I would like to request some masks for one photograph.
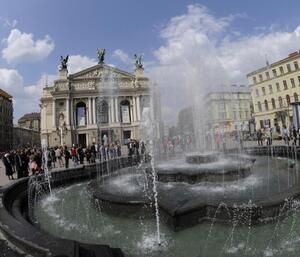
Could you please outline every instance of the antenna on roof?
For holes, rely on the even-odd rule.
[[[270,66],[267,56],[267,54],[265,54],[265,56],[266,66]]]

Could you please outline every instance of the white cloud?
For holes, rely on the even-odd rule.
[[[19,94],[20,91],[23,87],[23,79],[21,75],[19,74],[17,70],[12,69],[0,68],[0,88],[4,89],[6,91],[11,95]]]
[[[293,31],[280,31],[276,26],[271,26],[269,30],[262,32],[254,29],[253,35],[245,35],[236,30],[233,25],[236,19],[245,18],[249,18],[244,14],[235,14],[219,18],[212,15],[206,7],[199,5],[190,5],[185,14],[172,18],[160,32],[160,36],[165,42],[153,52],[157,60],[157,64],[150,69],[150,75],[160,84],[162,97],[163,109],[168,110],[173,110],[173,114],[164,117],[165,121],[176,122],[178,110],[183,107],[191,104],[193,101],[198,102],[202,102],[203,96],[210,91],[224,89],[221,85],[238,84],[248,84],[246,74],[265,65],[267,55],[270,62],[276,61],[286,57],[291,52],[297,51],[300,47],[300,26]]]
[[[41,110],[39,107],[40,99],[42,94],[42,90],[45,86],[46,80],[48,81],[48,85],[51,85],[57,77],[56,75],[43,74],[36,84],[32,85],[24,86],[23,78],[16,69],[10,69],[0,68],[0,87],[6,91],[13,96],[14,107],[14,111],[15,123],[23,114]]]
[[[17,24],[18,23],[16,19],[11,20],[7,18],[4,17],[0,17],[0,24],[1,22],[3,26],[7,28],[15,28]]]
[[[127,53],[120,49],[116,49],[113,54],[113,57],[122,62],[126,64],[129,64],[133,62]]]
[[[97,62],[94,58],[90,58],[86,56],[78,55],[71,55],[70,57],[69,55],[68,66],[68,70],[70,74],[75,73],[84,69],[88,68],[97,64]]]
[[[2,51],[2,57],[9,63],[33,62],[38,61],[44,59],[49,56],[49,55],[54,49],[54,43],[50,36],[46,35],[44,39],[40,39],[34,40],[34,36],[30,33],[31,34],[24,33],[17,29],[12,29],[7,39],[5,39],[6,47]]]

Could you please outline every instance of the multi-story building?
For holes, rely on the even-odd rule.
[[[12,96],[11,96],[6,92],[4,90],[0,89],[0,151],[12,149],[12,145],[13,133],[12,135],[13,127],[13,111]]]
[[[194,126],[193,107],[189,106],[191,107],[187,107],[180,110],[178,114],[178,121],[177,125],[178,133],[182,135],[190,135],[194,134]]]
[[[32,129],[32,130],[40,132],[40,122],[41,116],[40,118],[40,113],[34,112],[35,113],[31,113],[23,115],[18,121],[18,126],[22,128]]]
[[[204,104],[206,112],[205,119],[205,130],[207,131],[212,129],[213,130],[217,128],[221,129],[225,132],[231,132],[240,130],[247,131],[249,130],[249,120],[251,119],[251,115],[252,109],[251,104],[252,104],[250,91],[247,87],[243,86],[231,86],[228,90],[221,92],[212,92],[207,94],[204,98]]]
[[[13,148],[16,149],[22,147],[39,147],[41,143],[40,136],[40,132],[36,130],[27,128],[25,127],[14,126],[13,129]]]
[[[148,112],[144,109],[150,107],[150,86],[149,79],[144,76],[142,64],[137,67],[134,74],[129,73],[110,66],[103,63],[100,58],[97,65],[69,75],[67,69],[66,62],[60,70],[58,79],[54,81],[53,85],[44,87],[41,102],[41,137],[42,145],[46,144],[50,146],[79,144],[87,146],[93,143],[120,141],[125,143],[130,139],[141,139],[140,126],[143,119],[142,115]]]
[[[287,58],[281,60],[265,66],[246,75],[250,84],[254,110],[254,116],[256,124],[256,129],[263,128],[267,126],[276,128],[276,131],[280,133],[280,128],[285,125],[289,127],[292,123],[292,110],[291,103],[299,101],[300,87],[300,71],[299,67],[300,63],[300,52],[295,52],[290,54]]]

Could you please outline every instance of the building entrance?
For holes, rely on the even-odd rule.
[[[78,141],[79,145],[82,145],[85,149],[86,145],[86,134],[79,134],[78,137]]]

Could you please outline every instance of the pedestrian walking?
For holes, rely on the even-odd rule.
[[[6,175],[6,177],[7,175],[9,180],[13,180],[14,179],[13,174],[13,169],[10,158],[8,157],[10,157],[8,153],[6,153],[3,158],[3,163],[5,167]]]

